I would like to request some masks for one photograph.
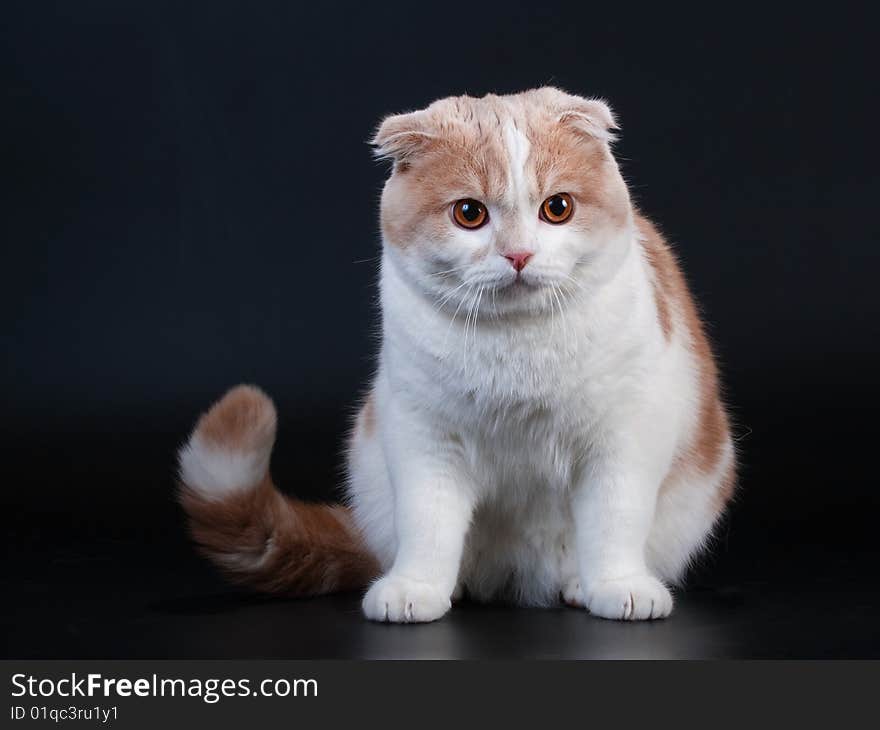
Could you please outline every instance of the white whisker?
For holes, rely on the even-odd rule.
[[[445,295],[435,303],[435,310],[439,311],[439,310],[443,308],[448,301],[463,287],[469,284],[469,282],[465,281],[459,285]]]
[[[452,273],[456,273],[464,270],[470,267],[467,266],[460,266],[456,267],[442,271],[430,273],[426,276],[433,277],[439,277],[448,275]]]
[[[479,285],[479,288],[474,295],[468,310],[467,318],[465,323],[464,342],[464,365],[466,370],[469,352],[468,343],[468,336],[469,326],[473,325],[474,331],[474,343],[476,338],[476,328],[477,308],[479,304],[479,300],[485,285]],[[473,323],[471,321],[473,317]]]
[[[586,291],[586,287],[578,280],[572,276],[568,274],[562,274],[566,279],[575,285],[582,291]]]
[[[569,351],[569,344],[568,321],[566,316],[558,289],[560,288],[554,283],[551,290],[553,294],[559,309],[564,343],[566,351]]]
[[[444,350],[445,348],[447,339],[456,319],[457,315],[468,296],[470,292],[474,285],[471,282],[468,289],[464,294],[455,310],[451,319],[444,338]]]

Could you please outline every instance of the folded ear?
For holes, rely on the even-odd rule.
[[[436,137],[428,129],[426,114],[423,110],[409,113],[388,116],[381,123],[370,144],[374,146],[374,153],[377,158],[384,159],[391,159],[397,162],[404,162],[407,158],[425,148]]]
[[[606,142],[610,142],[616,139],[615,130],[619,129],[611,109],[606,102],[596,99],[585,99],[578,97],[570,97],[573,103],[559,114],[559,122],[567,125],[587,135]]]

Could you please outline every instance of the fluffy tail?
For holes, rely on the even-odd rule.
[[[267,470],[276,430],[276,411],[271,401],[261,390],[247,385],[233,388],[200,419],[187,444],[180,450],[180,500],[188,515],[191,533],[201,552],[221,568],[233,580],[264,592],[300,596],[307,596],[363,588],[377,573],[378,567],[359,537],[347,508],[341,505],[308,504],[285,496],[276,489]]]

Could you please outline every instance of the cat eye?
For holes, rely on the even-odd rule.
[[[458,225],[466,229],[477,229],[484,225],[488,219],[488,212],[485,205],[479,201],[469,198],[456,201],[453,205],[451,212],[454,222]]]
[[[570,217],[573,211],[573,201],[571,196],[567,193],[558,193],[547,198],[542,204],[540,208],[540,218],[546,222],[553,224],[560,224],[566,222]]]

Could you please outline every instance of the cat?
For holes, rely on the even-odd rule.
[[[377,156],[393,165],[381,197],[382,258],[380,279],[382,335],[378,367],[347,444],[346,504],[310,504],[284,496],[273,486],[268,470],[277,418],[270,398],[254,386],[235,387],[202,417],[180,455],[181,498],[197,545],[230,576],[259,590],[299,596],[366,588],[361,607],[368,620],[423,623],[441,618],[459,596],[545,607],[562,602],[607,619],[636,620],[664,618],[673,608],[671,590],[706,543],[735,489],[735,453],[712,352],[677,261],[656,227],[635,209],[611,149],[617,125],[608,104],[546,87],[511,95],[444,98],[419,111],[386,117],[372,140]]]

